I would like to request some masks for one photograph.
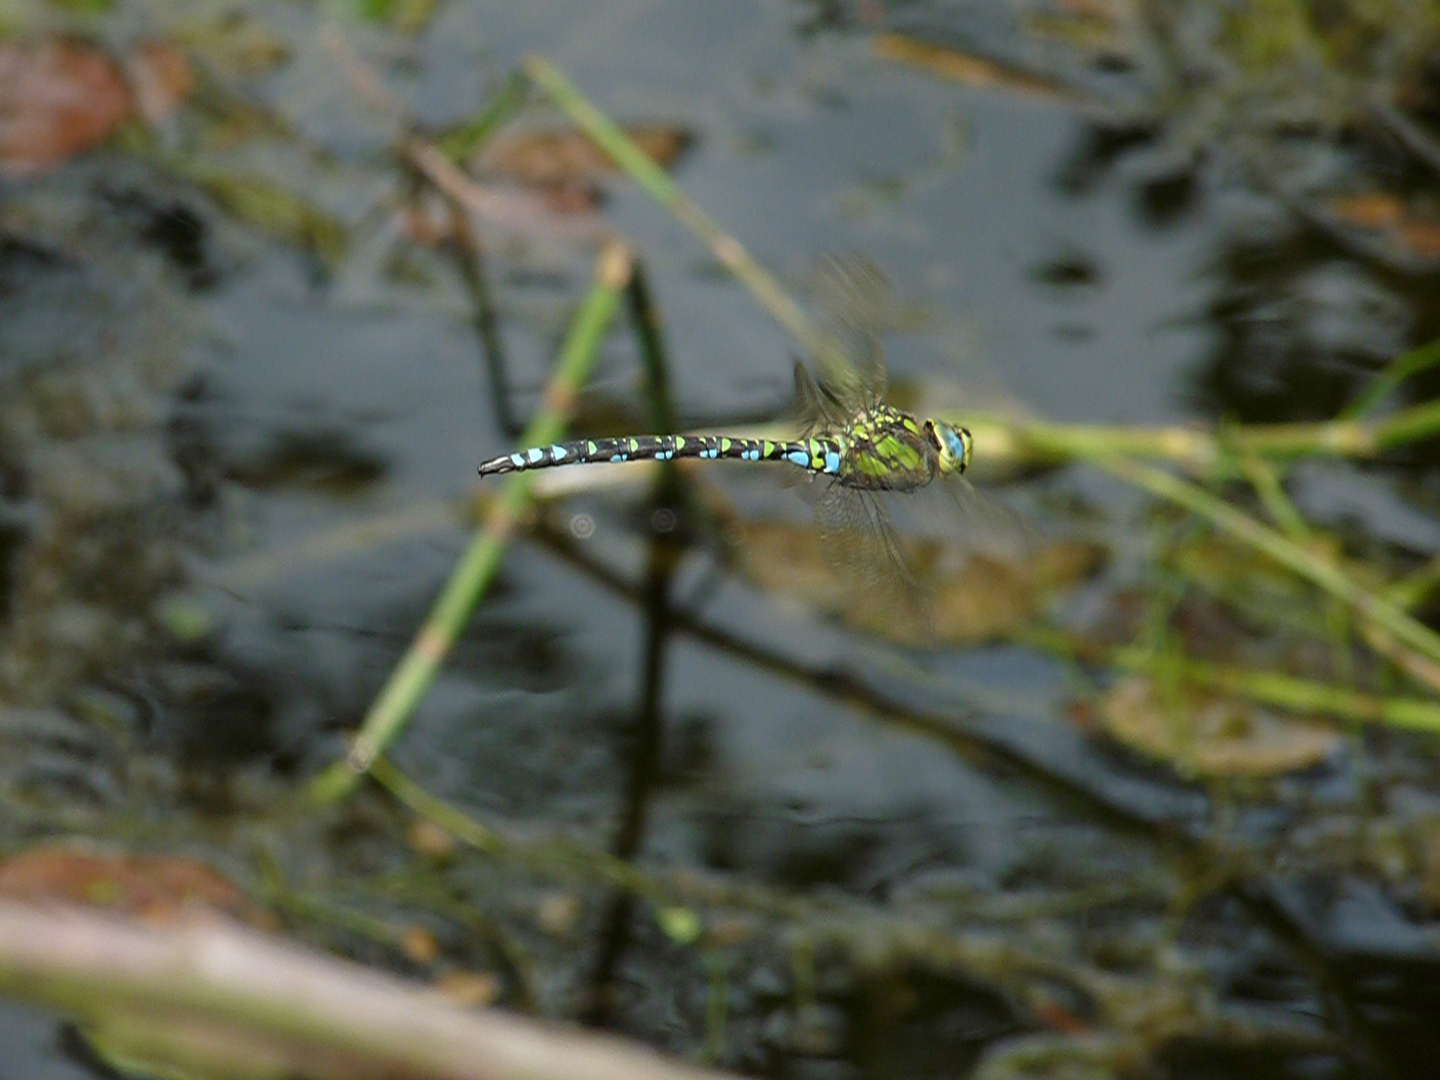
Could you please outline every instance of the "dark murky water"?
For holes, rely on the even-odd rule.
[[[407,845],[408,813],[373,790],[319,815],[285,809],[306,778],[337,758],[468,537],[443,504],[471,490],[476,463],[509,447],[453,261],[402,241],[389,220],[404,186],[390,157],[391,119],[360,100],[320,41],[316,7],[254,3],[226,34],[263,33],[290,51],[268,74],[238,74],[198,48],[224,89],[283,119],[294,133],[212,157],[229,169],[265,169],[350,226],[350,249],[330,273],[316,256],[240,221],[158,159],[107,148],[7,191],[0,248],[0,528],[3,835],[8,848],[78,832],[134,848],[199,853],[248,884],[267,866],[301,935],[397,967],[408,962],[342,931],[326,904],[432,924],[455,964],[499,973],[501,1003],[564,1018],[583,1014],[686,1056],[781,1077],[916,1077],[1125,1074],[1292,1077],[1425,1076],[1440,964],[1415,835],[1438,809],[1429,745],[1382,734],[1357,740],[1319,768],[1268,784],[1186,785],[1097,738],[1075,718],[1076,672],[1044,654],[1009,644],[907,659],[737,583],[699,553],[679,568],[676,594],[696,598],[665,638],[659,757],[649,770],[639,861],[664,882],[689,869],[720,891],[699,944],[676,941],[646,905],[616,903],[586,874],[506,859],[428,864]],[[1329,417],[1383,361],[1435,329],[1430,288],[1352,259],[1221,170],[1167,171],[1150,142],[1118,145],[1079,109],[1000,89],[976,90],[877,58],[863,22],[803,4],[446,5],[413,37],[354,19],[340,28],[419,122],[440,127],[469,117],[523,52],[541,52],[619,119],[680,124],[698,137],[676,172],[687,193],[798,291],[819,253],[860,248],[885,269],[916,317],[887,340],[895,380],[958,382],[976,402],[1009,400],[1057,421],[1146,424]],[[585,542],[520,542],[393,757],[432,793],[515,830],[610,848],[647,742],[633,721],[646,687],[643,515],[633,494],[574,502],[597,526]],[[698,424],[780,412],[789,397],[791,341],[639,190],[617,182],[602,213],[640,252],[663,316],[678,410]],[[591,252],[559,240],[494,238],[489,257],[517,413],[527,417],[590,268]],[[1434,549],[1433,486],[1419,469],[1400,490],[1355,469],[1306,473],[1301,503],[1424,554]],[[1095,529],[1052,508],[1081,500],[1130,525],[1133,505],[1113,483],[1078,468],[1003,493],[1049,530]],[[198,41],[205,15],[124,3],[84,28],[115,47],[143,35]],[[903,6],[888,15],[976,41],[1009,41],[1016,28],[981,6]],[[593,385],[642,416],[634,342],[615,332]],[[302,558],[305,541],[383,517],[399,537]],[[1068,603],[1103,607],[1145,541],[1099,527],[1121,553],[1112,572]],[[628,575],[630,595],[611,590],[583,561]],[[72,1066],[55,1058],[0,1075],[60,1075]]]

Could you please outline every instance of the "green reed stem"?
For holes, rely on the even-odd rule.
[[[732,271],[770,313],[812,355],[822,354],[826,348],[804,311],[778,281],[684,194],[673,178],[579,92],[552,64],[533,54],[522,61],[521,70],[628,174],[632,179],[704,242],[720,263]],[[1059,463],[1070,459],[1118,455],[1160,458],[1200,471],[1210,471],[1221,455],[1214,433],[1196,427],[1131,428],[1090,425],[1065,425],[972,416],[961,418],[976,434],[976,443],[992,460],[1017,460],[1036,464]],[[1258,425],[1237,428],[1231,434],[1235,451],[1264,457],[1333,456],[1366,458],[1419,438],[1440,434],[1440,401],[1405,409],[1377,421],[1348,415],[1330,422]],[[1365,397],[1380,397],[1405,378],[1440,360],[1439,341],[1432,356],[1427,345],[1402,358]]]
[[[565,76],[545,59],[532,54],[522,60],[521,70],[628,175],[706,245],[714,257],[743,283],[770,314],[810,352],[817,351],[819,340],[808,316],[776,279],[684,193],[668,173],[647,155],[623,130],[587,100]]]
[[[489,856],[507,858],[536,870],[555,870],[568,867],[590,881],[626,890],[644,899],[660,903],[668,898],[666,892],[647,874],[613,855],[556,837],[520,840],[492,829],[427,791],[383,757],[377,757],[372,766],[373,778],[401,803],[418,816],[439,826],[461,843]]]
[[[1440,401],[1430,401],[1392,414],[1375,424],[1375,440],[1379,449],[1390,449],[1411,442],[1440,435]]]
[[[511,72],[500,88],[491,98],[485,110],[478,116],[436,141],[436,146],[447,158],[458,164],[470,158],[491,136],[523,107],[529,95],[530,83],[522,71],[516,70]]]
[[[1405,609],[1413,608],[1424,602],[1427,597],[1440,586],[1440,554],[1436,554],[1420,568],[1388,587],[1386,591],[1386,598],[1398,607]]]
[[[643,264],[637,261],[632,271],[631,279],[626,291],[626,298],[632,323],[640,345],[641,359],[646,372],[646,390],[649,398],[652,421],[657,432],[667,434],[679,432],[679,421],[670,387],[668,355],[661,330],[661,321],[654,304]]]
[[[1440,662],[1440,636],[1391,604],[1357,584],[1333,563],[1283,536],[1190,482],[1160,470],[1125,459],[1098,457],[1095,463],[1128,482],[1176,504],[1209,521],[1223,531],[1275,560],[1344,602],[1384,632],[1431,662]]]
[[[1273,672],[1224,666],[1168,654],[1158,658],[1150,649],[1126,648],[1115,651],[1107,659],[1115,666],[1133,671],[1153,672],[1159,671],[1208,688],[1297,713],[1316,714],[1359,723],[1372,723],[1440,734],[1440,703],[1431,700],[1382,697]]]
[[[1245,454],[1237,460],[1239,470],[1251,484],[1270,518],[1290,540],[1300,544],[1308,543],[1313,538],[1313,531],[1284,489],[1280,472],[1274,463],[1251,454]]]
[[[1347,419],[1309,423],[1259,424],[1236,427],[1226,432],[1224,447],[1214,431],[1196,426],[1145,427],[1062,424],[1037,420],[971,413],[954,417],[973,431],[978,452],[995,461],[1034,465],[1058,465],[1072,460],[1105,457],[1140,457],[1164,460],[1198,473],[1211,473],[1227,453],[1264,458],[1323,456],[1367,459],[1419,439],[1440,437],[1440,401],[1428,401],[1377,419]]]
[[[484,525],[459,560],[426,621],[369,710],[346,759],[331,766],[311,784],[311,797],[324,802],[349,795],[376,757],[395,739],[420,701],[498,567],[505,541],[529,502],[534,474],[522,471],[511,476],[489,510]],[[591,289],[573,321],[545,395],[545,405],[522,434],[521,446],[544,445],[562,436],[568,415],[629,282],[633,256],[623,244],[613,241],[600,253]]]
[[[1440,362],[1440,337],[1413,349],[1392,360],[1370,383],[1362,394],[1338,415],[1343,420],[1363,418],[1371,413],[1395,390],[1406,380]]]

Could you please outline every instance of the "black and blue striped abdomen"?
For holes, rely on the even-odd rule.
[[[480,475],[487,475],[566,465],[691,458],[759,461],[783,461],[811,471],[833,475],[839,474],[844,453],[843,443],[835,438],[813,438],[800,441],[778,441],[720,436],[668,435],[607,438],[574,441],[533,448],[495,458],[482,464],[479,469]]]

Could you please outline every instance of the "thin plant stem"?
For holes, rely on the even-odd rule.
[[[633,726],[620,751],[628,769],[618,826],[611,848],[614,858],[630,864],[643,848],[648,827],[649,808],[658,778],[664,733],[663,697],[667,647],[670,635],[670,586],[680,555],[677,539],[656,528],[651,535],[645,606],[646,638],[641,684],[642,690]],[[616,889],[610,897],[600,923],[599,946],[585,981],[587,1002],[582,1014],[588,1024],[607,1027],[613,1019],[615,971],[629,945],[636,900],[632,890]],[[653,306],[642,264],[636,262],[626,294],[632,322],[640,343],[653,419],[658,431],[669,433],[678,430],[678,420],[670,392],[667,360],[659,319]],[[661,513],[671,514],[682,498],[681,487],[674,463],[666,463],[654,483],[652,506],[656,521]]]
[[[497,314],[486,268],[484,253],[478,238],[470,227],[463,205],[453,195],[447,195],[453,235],[452,248],[458,272],[473,309],[472,321],[481,350],[491,398],[499,425],[507,438],[516,438],[522,429],[511,410],[507,362]]]
[[[1237,467],[1253,487],[1271,519],[1290,540],[1303,548],[1311,548],[1316,542],[1315,533],[1283,488],[1281,468],[1278,464],[1249,453],[1237,457]],[[1354,654],[1349,645],[1353,624],[1351,612],[1342,601],[1331,595],[1324,600],[1325,627],[1333,648],[1333,654],[1343,676],[1348,679],[1354,675]]]
[[[641,349],[641,357],[646,373],[646,385],[652,416],[657,432],[666,434],[679,432],[679,422],[670,387],[668,358],[660,328],[660,320],[653,301],[643,264],[636,261],[626,293],[627,306]]]
[[[1207,519],[1228,534],[1275,560],[1345,603],[1382,632],[1372,640],[1372,646],[1399,643],[1432,665],[1440,663],[1440,636],[1388,602],[1363,588],[1332,562],[1299,545],[1190,482],[1157,469],[1121,458],[1096,458],[1096,463],[1120,478]],[[1416,668],[1403,664],[1406,670],[1416,675]]]
[[[680,555],[675,538],[656,532],[652,537],[645,595],[646,632],[641,695],[632,729],[625,741],[627,774],[618,825],[610,854],[628,866],[642,851],[648,829],[649,812],[659,775],[664,732],[663,713],[664,680],[671,622],[669,607],[670,584]],[[603,1027],[612,1020],[615,972],[629,943],[636,898],[630,889],[617,889],[609,899],[602,919],[599,944],[590,973],[586,977],[589,1000],[584,1016],[587,1022]],[[669,508],[668,491],[676,486],[672,469],[657,479],[655,507]]]
[[[1440,337],[1406,352],[1393,360],[1379,373],[1375,376],[1360,396],[1339,414],[1339,419],[1344,420],[1364,418],[1374,412],[1383,401],[1406,380],[1440,362]]]
[[[1281,474],[1275,464],[1252,454],[1244,454],[1237,459],[1238,468],[1255,491],[1271,520],[1294,542],[1303,544],[1312,541],[1314,533],[1284,489]]]
[[[1346,419],[1307,423],[1257,424],[1231,428],[1223,442],[1213,431],[1197,426],[1156,427],[1068,424],[976,413],[944,418],[964,423],[974,434],[977,453],[996,460],[1038,465],[1059,465],[1075,459],[1124,456],[1165,460],[1197,473],[1211,474],[1228,452],[1270,459],[1325,457],[1369,459],[1419,439],[1440,437],[1440,401],[1428,401],[1377,419]]]
[[[586,99],[560,71],[542,57],[531,54],[520,63],[524,73],[630,177],[704,243],[719,263],[727,268],[757,299],[760,303],[807,351],[818,351],[819,339],[805,311],[772,275],[686,195],[665,170],[646,154],[622,129]]]
[[[1317,714],[1358,723],[1371,723],[1432,733],[1440,733],[1440,702],[1425,699],[1382,697],[1274,672],[1213,664],[1168,653],[1158,657],[1153,650],[1133,647],[1116,650],[1105,657],[1108,663],[1125,670],[1163,673],[1196,684],[1292,712]]]
[[[495,132],[512,118],[528,102],[530,83],[523,72],[517,69],[511,72],[499,89],[490,99],[486,109],[472,120],[437,140],[436,145],[442,154],[457,164],[462,163],[474,155]]]
[[[397,736],[426,691],[498,567],[505,542],[530,499],[533,474],[521,471],[510,478],[491,506],[484,525],[463,554],[421,630],[371,706],[346,759],[331,766],[312,783],[311,797],[324,802],[348,795],[374,760]],[[593,286],[573,321],[545,397],[545,405],[524,432],[521,445],[542,445],[560,438],[575,396],[610,325],[631,272],[632,257],[626,245],[613,241],[599,254]]]
[[[1397,606],[1406,609],[1414,608],[1424,601],[1440,584],[1440,554],[1436,554],[1421,567],[1386,589],[1386,597]]]

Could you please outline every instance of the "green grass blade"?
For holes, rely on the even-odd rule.
[[[1432,664],[1440,663],[1440,636],[1381,597],[1364,589],[1333,563],[1295,543],[1194,484],[1166,472],[1125,459],[1099,457],[1095,463],[1124,480],[1201,516],[1233,537],[1265,554],[1345,603],[1385,633]]]
[[[586,99],[558,69],[539,56],[529,55],[522,62],[522,71],[648,194],[707,245],[713,256],[745,285],[769,313],[810,352],[816,351],[818,338],[805,311],[771,275],[735,240],[688,198],[671,176],[642,150],[623,130]]]
[[[506,539],[529,501],[534,474],[520,471],[510,477],[492,506],[484,524],[458,562],[425,623],[370,708],[347,758],[326,770],[311,784],[311,796],[323,802],[349,795],[376,757],[394,740],[425,693],[497,569]],[[545,396],[545,406],[522,434],[521,446],[544,445],[558,440],[563,434],[571,403],[585,379],[629,281],[633,258],[625,245],[615,242],[601,251],[592,288],[573,321]]]

